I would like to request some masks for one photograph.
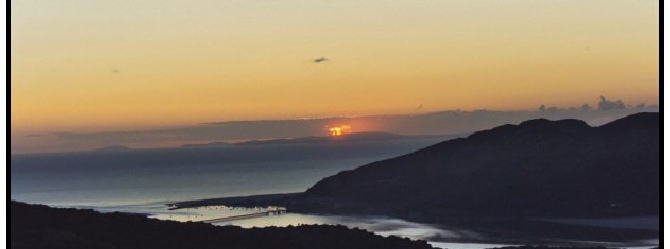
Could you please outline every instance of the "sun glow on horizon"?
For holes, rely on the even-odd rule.
[[[336,126],[329,128],[329,132],[330,131],[332,136],[341,136],[345,134],[350,132],[351,128],[350,126],[346,125],[342,125],[340,126]]]

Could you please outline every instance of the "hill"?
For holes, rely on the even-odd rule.
[[[598,127],[592,127],[580,120],[566,120],[552,121],[541,119],[527,121],[517,125],[505,125],[477,132],[465,138],[459,138],[439,143],[402,156],[375,162],[325,178],[304,192],[275,198],[255,198],[208,200],[204,202],[190,202],[174,205],[178,207],[214,203],[232,205],[283,205],[294,211],[307,212],[365,214],[380,214],[422,221],[442,223],[456,219],[489,217],[546,218],[585,217],[618,217],[659,214],[659,171],[660,167],[659,140],[659,113],[637,113]]]
[[[659,196],[659,113],[638,113],[599,127],[591,127],[582,121],[574,120],[549,121],[541,119],[524,122],[519,125],[506,125],[478,132],[470,136],[439,143],[410,154],[365,165],[354,170],[341,172],[321,180],[301,196],[300,207],[341,212],[375,212],[404,216],[506,216],[577,217],[642,215],[659,214]]]
[[[44,248],[102,248],[141,248],[145,249],[158,248],[164,249],[177,248],[235,248],[239,249],[254,248],[296,248],[322,249],[339,248],[388,248],[425,249],[434,248],[424,241],[417,241],[392,236],[388,237],[379,236],[365,230],[337,225],[308,225],[280,227],[252,228],[248,229],[232,226],[215,226],[203,223],[165,221],[149,219],[140,214],[115,213],[100,213],[89,209],[53,208],[42,205],[32,205],[12,201],[10,208],[10,240],[11,248],[21,249]],[[603,247],[582,247],[519,246],[521,247],[505,247],[505,249],[607,249]]]
[[[303,248],[307,249],[326,248],[433,248],[424,241],[413,241],[396,237],[385,238],[360,229],[351,229],[341,226],[314,225],[282,228],[275,227],[246,229],[230,226],[224,227],[201,223],[184,223],[148,219],[144,216],[118,213],[100,213],[90,210],[65,209],[11,202],[11,248],[102,248],[241,248]]]

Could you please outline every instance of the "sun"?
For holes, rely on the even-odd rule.
[[[332,136],[340,136],[344,135],[350,131],[351,127],[347,125],[343,125],[339,126],[334,126],[328,129],[330,131]]]

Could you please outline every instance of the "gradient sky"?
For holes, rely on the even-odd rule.
[[[643,0],[532,0],[482,1],[460,0],[440,1],[356,0],[330,1],[298,0],[210,0],[188,1],[160,0],[125,1],[75,0],[52,1],[38,0],[11,0],[11,127],[13,135],[60,131],[92,131],[134,129],[231,120],[302,118],[397,113],[409,113],[422,103],[424,111],[451,109],[535,109],[541,104],[556,106],[575,106],[588,102],[592,104],[597,96],[603,95],[632,104],[657,104],[659,96],[659,1]],[[322,56],[331,60],[317,64],[310,61]]]

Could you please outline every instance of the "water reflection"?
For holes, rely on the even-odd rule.
[[[430,244],[434,247],[440,248],[459,249],[483,249],[496,248],[509,246],[513,246],[514,245],[504,244],[495,244],[473,243],[463,243],[443,242],[427,242]]]
[[[352,216],[330,215],[321,215],[290,213],[285,213],[278,215],[271,215],[254,218],[213,223],[214,225],[223,226],[233,225],[247,228],[276,226],[280,227],[304,225],[344,225],[348,227],[368,230],[382,236],[393,236],[404,237],[416,240],[425,240],[437,247],[457,249],[479,249],[511,245],[493,244],[463,243],[452,243],[447,241],[470,239],[481,239],[480,235],[472,231],[460,230],[451,230],[432,225],[410,222],[404,220],[391,218],[383,216]],[[223,206],[211,206],[205,207],[174,210],[164,210],[149,217],[163,220],[190,221],[201,221],[251,213],[267,210],[267,208],[235,208]]]
[[[430,225],[410,222],[402,220],[379,216],[348,216],[326,215],[314,215],[289,213],[281,215],[260,218],[219,223],[215,225],[233,225],[247,228],[254,227],[281,226],[308,224],[325,224],[332,225],[339,224],[371,231],[383,236],[393,236],[406,237],[412,239],[433,239],[437,238],[444,239],[460,239],[464,237],[463,233],[449,230]],[[468,236],[472,236],[473,233]]]
[[[247,228],[277,226],[281,227],[307,224],[332,225],[338,224],[367,230],[382,236],[393,236],[404,237],[416,240],[424,240],[437,248],[464,249],[480,249],[511,246],[515,244],[498,244],[486,236],[473,231],[462,229],[454,229],[435,225],[418,223],[382,216],[357,216],[323,215],[288,213],[277,215],[271,215],[255,218],[213,223],[214,225],[223,226],[233,225]],[[222,206],[213,206],[172,210],[168,210],[164,203],[147,203],[143,205],[120,205],[98,206],[93,208],[99,211],[106,212],[116,211],[148,214],[148,218],[186,222],[190,221],[195,222],[222,218],[237,215],[241,215],[266,211],[268,207],[244,208],[238,208]],[[641,249],[655,247],[647,245],[659,245],[658,240],[640,241],[630,244],[624,244],[612,242],[582,241],[562,241],[578,244]],[[82,208],[92,208],[80,205],[73,207]]]

